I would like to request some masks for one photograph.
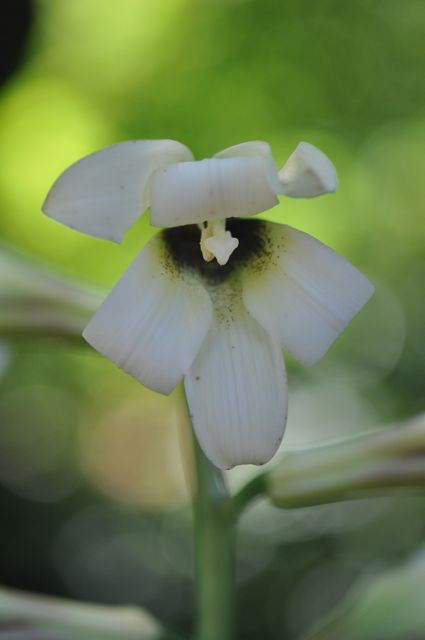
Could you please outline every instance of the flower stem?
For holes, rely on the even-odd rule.
[[[264,497],[267,491],[267,473],[260,473],[256,475],[235,494],[232,499],[233,507],[236,516],[242,513],[249,503],[259,498]]]
[[[196,477],[196,486],[194,499],[196,576],[195,580],[197,611],[197,627],[196,640],[231,640],[234,636],[235,610],[235,574],[234,557],[235,535],[234,516],[223,473],[211,464],[202,451],[194,435],[193,437]]]

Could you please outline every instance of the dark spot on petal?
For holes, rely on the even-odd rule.
[[[239,239],[239,245],[230,258],[226,265],[220,266],[216,260],[207,263],[203,258],[200,249],[200,230],[197,225],[189,225],[167,229],[161,233],[168,253],[178,267],[188,268],[196,271],[207,281],[213,285],[227,280],[234,271],[245,265],[250,261],[264,254],[267,250],[266,223],[261,220],[248,220],[237,218],[226,219],[226,229],[230,231],[233,236]]]

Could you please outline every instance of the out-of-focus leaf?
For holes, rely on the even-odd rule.
[[[0,591],[0,640],[144,640],[166,640],[166,635],[160,625],[147,611],[134,607],[113,607],[75,602],[31,594],[26,594],[3,588]]]
[[[68,280],[50,273],[46,268],[18,253],[0,246],[0,337],[15,337],[23,335],[33,335],[59,337],[66,339],[79,338],[84,327],[103,299],[102,294],[94,289]]]
[[[425,547],[406,563],[395,568],[381,573],[355,587],[331,615],[327,621],[309,635],[303,640],[422,640],[425,636]]]

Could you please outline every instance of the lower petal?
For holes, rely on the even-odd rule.
[[[159,234],[150,242],[129,267],[92,319],[84,331],[83,336],[96,350],[114,362],[125,371],[153,390],[167,394],[173,389],[188,370],[199,349],[211,322],[212,305],[208,294],[200,282],[196,281],[181,269],[177,269],[166,253],[162,238]]]
[[[307,234],[285,225],[267,223],[269,258],[265,264],[257,265],[253,263],[252,268],[245,270],[243,278],[243,300],[248,310],[264,328],[303,364],[311,365],[319,360],[371,296],[374,289],[372,284],[352,265],[336,252]]]
[[[237,306],[216,314],[205,340],[185,380],[185,388],[194,428],[201,446],[208,458],[219,468],[230,468],[239,464],[264,464],[274,455],[283,437],[287,413],[287,383],[282,354],[280,348],[242,306],[239,302]]]

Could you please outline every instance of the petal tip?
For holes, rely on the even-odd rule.
[[[312,367],[322,359],[326,355],[333,345],[334,341],[339,338],[351,322],[360,312],[373,295],[375,291],[375,288],[368,278],[356,270],[358,275],[362,277],[363,295],[360,295],[357,302],[357,306],[352,312],[351,316],[347,319],[346,323],[342,326],[332,342],[325,347],[310,356],[307,356],[303,358],[297,357],[300,363],[307,367]]]
[[[278,445],[274,449],[271,454],[267,454],[267,456],[255,457],[252,459],[247,456],[233,460],[223,460],[215,455],[211,455],[208,451],[203,449],[206,456],[214,466],[224,471],[229,471],[237,466],[246,465],[252,465],[258,467],[264,466],[266,464],[274,457],[280,444],[282,439],[280,439]]]
[[[308,198],[329,193],[334,193],[338,187],[338,179],[335,167],[329,158],[320,150],[309,142],[301,141],[278,174],[283,193],[289,197],[300,198]]]
[[[309,235],[287,226],[269,225],[271,244],[281,242],[285,250],[276,248],[277,266],[269,274],[245,277],[243,285],[243,299],[246,307],[252,315],[271,336],[305,366],[312,366],[322,358],[336,339],[370,299],[374,292],[374,286],[359,270],[336,252]]]
[[[169,380],[164,377],[160,377],[156,376],[151,378],[145,375],[141,375],[137,368],[129,364],[128,359],[122,359],[115,355],[111,355],[111,351],[100,341],[95,328],[91,326],[91,321],[83,331],[82,336],[87,343],[92,348],[103,357],[114,362],[117,367],[125,374],[137,380],[145,387],[155,392],[166,396],[170,395],[179,382],[179,380]]]
[[[192,158],[191,152],[181,143],[169,140],[133,140],[119,143],[97,151],[79,160],[66,169],[56,180],[50,190],[42,206],[42,211],[51,218],[67,226],[78,230],[89,235],[121,242],[126,232],[136,221],[147,207],[149,179],[158,168],[180,161],[184,162]]]
[[[49,203],[50,203],[51,198],[49,198],[51,191],[50,191],[42,205],[41,212],[47,217],[57,223],[66,226],[70,229],[79,233],[93,238],[110,241],[120,245],[123,241],[125,233],[121,232],[117,229],[111,229],[100,232],[97,230],[86,228],[88,229],[83,230],[68,220],[62,220],[61,216],[53,210]]]

